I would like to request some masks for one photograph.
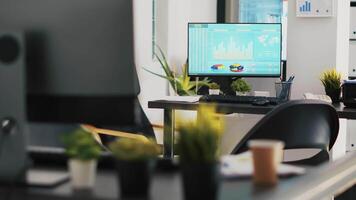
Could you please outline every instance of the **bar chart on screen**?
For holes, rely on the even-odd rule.
[[[229,75],[233,76],[240,75],[251,76],[255,74],[262,74],[266,76],[280,73],[281,47],[281,24],[225,24],[207,23],[203,24],[191,23],[189,26],[188,52],[189,60],[189,71],[190,75]]]
[[[299,17],[332,17],[333,15],[333,1],[335,0],[296,0],[296,16]]]

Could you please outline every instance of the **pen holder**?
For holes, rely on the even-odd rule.
[[[284,81],[280,82],[275,82],[276,97],[280,100],[283,101],[288,101],[290,99],[291,91],[292,82],[289,82]]]

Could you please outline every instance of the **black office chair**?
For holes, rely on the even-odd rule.
[[[283,141],[285,144],[285,149],[298,149],[305,148],[322,149],[319,153],[310,158],[296,161],[291,163],[310,165],[317,165],[328,160],[329,160],[329,151],[333,146],[338,135],[339,125],[339,121],[336,110],[330,104],[314,100],[294,100],[280,105],[271,111],[254,126],[237,145],[232,152],[233,155],[248,150],[247,142],[252,139],[277,139]]]

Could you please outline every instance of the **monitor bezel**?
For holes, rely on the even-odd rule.
[[[282,36],[282,23],[242,23],[228,22],[224,23],[208,22],[188,22],[187,27],[187,54],[188,60],[187,58],[188,76],[191,77],[248,77],[255,78],[253,77],[259,78],[257,77],[270,78],[280,78],[282,74],[282,60],[283,62],[282,55],[282,50],[283,46],[282,44],[283,40]],[[247,74],[203,74],[203,73],[198,75],[196,74],[191,74],[189,68],[189,26],[192,24],[241,24],[248,24],[255,25],[253,24],[274,25],[280,25],[280,31],[281,29],[280,36],[280,41],[281,39],[280,46],[280,69],[279,74],[271,75],[267,75]]]

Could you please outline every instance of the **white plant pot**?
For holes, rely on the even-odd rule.
[[[94,187],[95,183],[97,166],[97,160],[81,161],[83,160],[74,159],[70,159],[68,162],[70,176],[71,178],[72,187],[76,189],[89,189]]]
[[[218,89],[209,89],[209,95],[219,95],[220,94],[220,90]]]
[[[248,92],[240,92],[236,91],[236,96],[247,96]]]

